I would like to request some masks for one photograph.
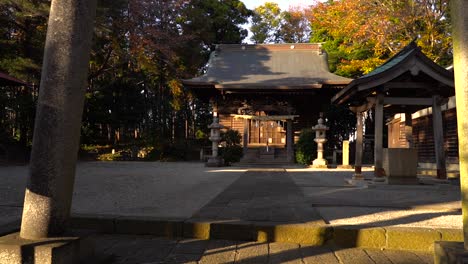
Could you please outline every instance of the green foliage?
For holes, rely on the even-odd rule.
[[[311,42],[324,42],[323,46],[329,55],[331,70],[338,74],[349,77],[358,77],[371,71],[397,53],[403,47],[415,38],[417,43],[428,57],[443,66],[451,65],[452,57],[451,53],[452,47],[450,29],[449,0],[435,1],[418,1],[414,0],[396,1],[383,0],[378,4],[373,0],[338,0],[334,1],[318,2],[311,8],[309,18],[312,29]]]
[[[299,139],[296,144],[295,149],[296,147],[296,162],[300,164],[306,165],[310,165],[316,154],[317,149],[317,145],[314,140],[315,136],[315,132],[310,129],[303,129],[301,132]]]
[[[227,0],[223,1],[213,0],[196,0],[188,2],[184,8],[183,13],[183,17],[178,20],[182,22],[182,26],[185,31],[193,32],[198,39],[205,45],[218,44],[231,44],[240,43],[247,35],[247,30],[242,29],[241,25],[247,23],[247,19],[251,16],[251,11],[246,8],[242,1],[236,0]]]
[[[280,23],[281,19],[281,10],[277,3],[267,2],[263,5],[255,8],[254,13],[252,17],[252,25],[250,29],[253,34],[251,40],[257,43],[267,43],[276,42],[277,34],[279,30]]]
[[[229,129],[221,134],[222,140],[227,147],[238,145],[240,145],[241,141],[241,137],[240,133],[236,130]]]
[[[252,21],[250,29],[253,35],[252,35],[251,40],[256,43],[299,43],[308,42],[310,31],[310,24],[306,16],[305,10],[297,8],[291,8],[287,11],[282,11],[279,7],[277,3],[271,2],[267,2],[253,10]]]
[[[231,129],[221,134],[222,139],[222,143],[223,147],[220,150],[220,155],[224,160],[227,165],[228,165],[234,162],[239,162],[242,157],[243,153],[243,149],[240,143],[241,141],[241,136],[239,132]]]
[[[356,119],[355,115],[348,108],[338,105],[329,105],[325,111],[325,115],[329,129],[327,133],[327,138],[328,140],[325,146],[328,150],[338,149],[338,150],[342,149],[342,140],[348,140],[350,135],[354,133],[356,124]]]
[[[220,149],[220,154],[222,158],[223,158],[226,165],[229,165],[236,162],[239,162],[243,155],[243,148],[239,145],[234,145],[236,146],[224,147]]]
[[[123,152],[119,151],[113,154],[111,153],[106,153],[98,155],[97,160],[102,161],[117,161],[122,159],[122,153]]]
[[[46,24],[50,2],[45,0],[30,1],[0,0],[0,72],[4,72],[32,84],[39,84],[42,57],[46,30]],[[33,87],[0,87],[0,129],[5,131],[6,138],[0,138],[0,144],[5,143],[11,140],[18,142],[23,148],[27,148],[32,142],[32,132],[34,124],[35,107],[37,88]]]

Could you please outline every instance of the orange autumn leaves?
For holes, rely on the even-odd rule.
[[[323,41],[328,52],[335,56],[337,73],[349,76],[354,76],[368,73],[397,52],[415,38],[417,43],[430,58],[443,65],[451,62],[451,53],[450,18],[448,14],[448,0],[353,0],[341,0],[336,1],[318,2],[312,6],[307,14],[312,28],[312,41]]]

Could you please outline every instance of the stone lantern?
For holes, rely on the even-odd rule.
[[[220,157],[218,155],[218,147],[220,140],[221,142],[220,130],[225,127],[219,123],[219,119],[216,115],[213,118],[213,123],[208,126],[211,130],[209,140],[212,141],[212,155],[208,160],[206,164],[207,167],[219,167],[224,165],[224,160]]]
[[[312,167],[321,168],[326,168],[328,163],[323,157],[323,144],[327,142],[326,135],[326,131],[330,128],[325,125],[324,124],[323,113],[320,113],[320,116],[318,120],[318,124],[312,127],[312,130],[316,132],[316,135],[314,140],[317,144],[317,157],[314,161],[313,159]]]

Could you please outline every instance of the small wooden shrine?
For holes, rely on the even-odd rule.
[[[438,178],[446,178],[446,164],[444,142],[444,127],[441,108],[455,92],[454,87],[454,77],[452,72],[438,65],[422,53],[421,49],[413,42],[412,42],[393,57],[370,73],[353,81],[346,87],[335,95],[332,99],[332,103],[348,106],[357,115],[357,130],[355,172],[357,178],[361,177],[362,138],[363,130],[362,114],[371,109],[374,113],[375,122],[374,143],[374,155],[375,179],[382,179],[385,174],[383,167],[383,130],[385,117],[393,118],[394,115],[400,113],[405,116],[406,121],[403,129],[398,131],[405,134],[406,144],[402,144],[406,148],[414,148],[412,121],[412,114],[422,109],[432,107],[432,124],[434,147],[434,154],[436,158]],[[396,146],[401,147],[402,143]]]

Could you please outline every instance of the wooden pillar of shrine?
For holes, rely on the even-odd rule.
[[[445,158],[444,142],[443,131],[443,124],[441,106],[441,98],[437,95],[433,97],[432,111],[433,121],[433,127],[434,139],[435,153],[437,169],[437,178],[441,179],[445,179],[447,178]]]
[[[362,172],[362,166],[363,144],[363,116],[362,112],[358,111],[357,113],[356,111],[356,135],[355,156],[355,162],[354,166],[355,172],[353,176],[354,181],[355,180],[361,180],[363,179]]]
[[[378,94],[375,103],[375,119],[374,142],[374,181],[384,181],[384,175],[385,175],[383,167],[383,117],[384,119],[383,112],[383,98],[384,98],[383,94]]]

